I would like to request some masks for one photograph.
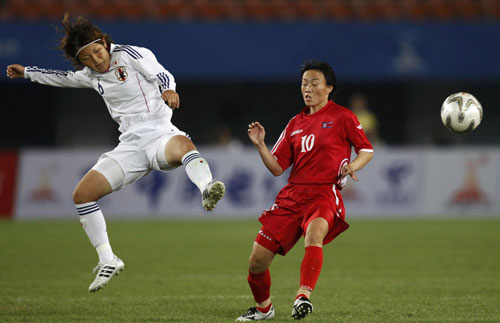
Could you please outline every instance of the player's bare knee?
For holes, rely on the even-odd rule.
[[[185,153],[184,154],[186,153],[197,149],[193,142],[188,138],[187,138],[188,140],[183,142],[183,147],[182,147]]]
[[[263,259],[260,258],[256,255],[252,253],[249,259],[249,267],[251,272],[254,273],[260,273],[265,272],[268,266],[267,262]]]
[[[73,197],[74,204],[80,204],[97,201],[99,198],[90,192],[88,192],[85,190],[79,189],[77,186],[73,192],[72,198]]]
[[[81,190],[77,188],[76,187],[72,194],[72,197],[75,204],[81,204],[89,202],[86,197],[86,194]]]
[[[324,236],[318,232],[313,232],[309,233],[309,231],[305,238],[305,245],[306,247],[311,246],[322,246],[323,244]]]
[[[165,154],[165,158],[168,163],[172,165],[176,163],[181,164],[180,162],[183,156],[187,153],[191,151],[196,150],[194,143],[187,137],[182,135],[176,135],[169,140],[165,145],[165,149],[164,150]]]

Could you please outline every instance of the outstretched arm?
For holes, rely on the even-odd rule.
[[[7,71],[7,77],[9,77],[11,79],[20,78],[24,78],[24,75],[25,67],[21,65],[17,64],[11,64],[13,65],[8,65],[7,68],[6,73]]]
[[[265,143],[265,130],[263,126],[257,121],[249,124],[248,131],[248,135],[251,141],[257,149],[265,165],[274,176],[278,176],[282,174],[283,170],[277,161],[274,157],[270,152]]]
[[[74,88],[92,88],[92,84],[89,78],[79,71],[79,72],[55,70],[39,68],[35,66],[29,66],[25,67],[18,64],[14,64],[7,66],[7,76],[12,79],[19,78],[27,78],[34,82],[50,86]]]

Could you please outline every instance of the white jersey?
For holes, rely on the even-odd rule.
[[[62,87],[83,88],[94,88],[103,98],[111,116],[119,125],[119,129],[122,133],[130,126],[138,122],[166,117],[170,122],[172,111],[160,96],[166,90],[176,90],[176,85],[173,75],[164,68],[157,60],[154,54],[148,49],[134,46],[111,44],[110,51],[111,57],[109,70],[104,73],[96,72],[86,67],[78,71],[66,71],[43,69],[36,67],[25,67],[25,77],[35,82],[47,85]]]

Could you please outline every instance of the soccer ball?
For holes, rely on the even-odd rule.
[[[483,116],[483,110],[479,101],[471,94],[464,92],[460,92],[448,96],[442,105],[441,112],[441,120],[446,127],[453,132],[464,134],[472,131],[477,128],[481,121]]]

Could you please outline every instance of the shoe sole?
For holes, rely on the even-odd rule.
[[[103,288],[108,284],[112,277],[113,278],[116,274],[116,276],[120,274],[124,269],[125,265],[124,264],[121,268],[117,269],[115,273],[112,274],[109,278],[107,282],[99,286],[94,289],[90,290],[89,288],[89,292],[96,292]]]
[[[297,313],[294,316],[293,314],[293,319],[298,320],[305,318],[307,316],[312,313],[312,307],[311,305],[306,303],[303,303],[296,307],[294,307]]]
[[[212,211],[215,207],[219,200],[224,196],[225,192],[225,187],[223,183],[221,182],[215,182],[210,189],[209,193],[209,197],[207,202],[204,206],[204,209],[208,211]]]

